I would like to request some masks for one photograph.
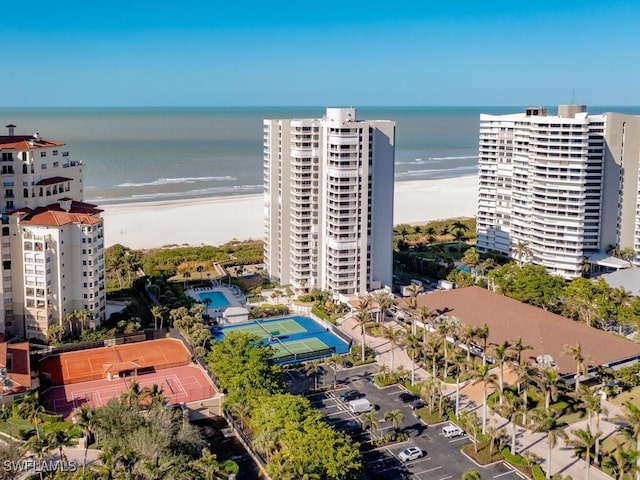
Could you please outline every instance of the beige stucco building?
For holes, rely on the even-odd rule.
[[[299,288],[329,290],[337,297],[352,297],[373,289],[391,285],[395,140],[395,123],[387,120],[358,120],[355,108],[328,108],[324,117],[319,119],[269,119],[264,121],[265,263],[269,274],[274,280]]]
[[[45,139],[38,135],[15,135],[15,125],[8,125],[8,135],[0,136],[0,146],[4,200],[1,205],[2,223],[0,253],[2,257],[2,275],[0,279],[0,332],[33,338],[46,339],[48,327],[55,324],[71,328],[64,320],[70,312],[84,310],[88,312],[86,326],[94,326],[103,322],[105,313],[104,247],[101,211],[94,205],[83,203],[82,161],[72,160],[63,142]]]
[[[568,278],[579,277],[588,262],[596,268],[624,268],[628,263],[606,256],[612,246],[635,249],[637,261],[640,243],[638,164],[640,160],[640,117],[618,113],[588,114],[584,105],[560,105],[557,115],[549,115],[544,107],[529,108],[523,113],[504,115],[481,115],[479,149],[479,189],[477,227],[477,249],[481,252],[494,251],[513,256],[513,247],[520,242],[528,247],[530,255],[522,260],[544,265],[550,272]]]

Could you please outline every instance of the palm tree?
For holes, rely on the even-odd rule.
[[[387,291],[382,291],[374,295],[374,301],[378,304],[379,310],[378,315],[378,323],[382,323],[385,313],[390,307],[394,305],[394,299]]]
[[[434,376],[423,381],[418,384],[419,388],[419,392],[422,397],[428,400],[429,410],[429,414],[432,414],[433,410],[434,402],[436,395],[434,392],[436,391],[436,386],[439,382]]]
[[[459,327],[459,321],[455,318],[444,318],[438,325],[438,333],[441,339],[443,345],[444,357],[444,366],[443,379],[446,379],[448,368],[448,354],[449,336],[454,337],[454,341],[457,336],[456,332]]]
[[[525,427],[527,423],[528,401],[528,395],[529,385],[535,378],[536,368],[526,363],[522,363],[520,364],[515,364],[514,369],[517,375],[518,388],[522,393],[522,423]]]
[[[471,347],[478,333],[478,329],[474,326],[470,324],[464,324],[460,331],[460,338],[465,347],[466,351],[466,355],[467,363],[471,365]]]
[[[139,406],[140,402],[141,391],[138,383],[134,378],[131,382],[127,391],[121,394],[121,400],[130,408],[135,406]]]
[[[518,415],[522,409],[522,405],[516,395],[509,391],[505,392],[505,401],[500,410],[501,415],[509,421],[512,425],[511,448],[511,453],[516,456],[516,448],[517,426],[516,420]]]
[[[228,478],[228,476],[221,467],[216,455],[211,453],[209,449],[205,447],[202,451],[200,458],[189,462],[189,466],[200,474],[202,479],[209,480],[223,480]]]
[[[191,276],[190,272],[185,272],[183,273],[184,285],[184,289],[186,290],[188,286],[188,279],[192,277]]]
[[[196,269],[197,272],[200,273],[201,282],[203,280],[203,276],[204,266],[202,265],[198,265]]]
[[[443,238],[443,241],[446,241],[446,237],[450,234],[450,231],[449,226],[446,225],[441,229],[440,234]]]
[[[497,385],[498,378],[488,365],[481,365],[473,374],[474,381],[473,384],[482,383],[483,389],[483,401],[482,424],[482,433],[486,433],[487,415],[487,390],[489,385],[493,386]]]
[[[362,350],[361,354],[362,362],[365,362],[366,358],[366,339],[365,334],[366,336],[365,328],[366,324],[369,320],[369,314],[363,311],[358,311],[354,318],[361,328],[361,336],[362,340],[361,344]]]
[[[49,432],[47,436],[47,441],[49,445],[52,450],[58,449],[60,457],[60,460],[63,464],[67,462],[63,451],[63,447],[67,447],[71,446],[75,444],[72,438],[67,430],[63,429],[60,429]]]
[[[45,455],[51,450],[47,436],[42,438],[38,434],[37,436],[33,436],[27,441],[25,446],[27,451],[35,453],[41,465],[43,463]],[[43,479],[43,469],[39,469],[39,475],[41,480]]]
[[[626,474],[636,473],[638,469],[636,463],[640,454],[632,448],[626,448],[617,441],[616,442],[616,446],[608,456],[603,459],[603,465],[613,471],[619,480],[623,480],[627,478]]]
[[[524,344],[522,338],[520,337],[512,341],[510,348],[510,350],[516,353],[516,359],[518,364],[522,364],[522,353],[527,350],[532,350],[533,348],[532,346]]]
[[[635,440],[636,444],[635,450],[639,454],[636,465],[637,465],[636,474],[636,480],[640,480],[640,408],[630,401],[626,401],[623,405],[625,409],[625,414],[621,419],[626,425],[624,432],[630,437]]]
[[[384,413],[384,421],[391,421],[394,431],[394,433],[397,432],[399,425],[404,419],[404,415],[400,409],[395,409]]]
[[[415,385],[415,371],[416,359],[420,354],[422,350],[422,342],[417,336],[413,334],[408,334],[405,341],[406,351],[409,356],[411,360],[411,386]]]
[[[557,372],[554,368],[543,368],[538,371],[538,375],[535,379],[538,386],[545,396],[545,410],[550,411],[550,404],[551,400],[555,401],[557,398],[558,390],[558,386],[560,379]]]
[[[583,384],[582,384],[579,391],[573,395],[580,403],[581,406],[587,414],[589,429],[592,425],[592,420],[595,416],[595,434],[596,438],[594,459],[596,464],[599,464],[600,442],[600,415],[608,412],[602,405],[602,398],[597,388],[591,388]]]
[[[536,410],[534,413],[534,419],[533,432],[546,432],[548,449],[547,456],[547,465],[546,478],[550,479],[552,475],[552,468],[551,464],[552,458],[552,450],[556,445],[559,438],[567,439],[567,435],[563,429],[564,425],[559,422],[560,412],[544,409],[546,410]]]
[[[39,395],[37,391],[24,395],[17,406],[16,413],[23,418],[28,418],[34,423],[36,431],[37,437],[39,439],[41,438],[39,428],[39,415],[45,411],[39,400]]]
[[[502,405],[503,398],[504,382],[504,365],[505,361],[509,358],[509,349],[512,345],[507,341],[503,341],[502,343],[493,346],[492,350],[492,354],[498,364],[499,368],[499,404]]]
[[[330,358],[329,356],[328,363],[332,366],[333,374],[333,388],[336,389],[337,385],[337,370],[338,366],[343,364],[343,360],[341,355],[334,353]]]
[[[483,351],[482,353],[483,365],[486,364],[487,340],[488,342],[489,334],[489,328],[487,324],[485,323],[482,327],[478,329],[476,334],[477,338],[483,341]]]
[[[458,418],[460,410],[460,377],[462,373],[467,371],[469,365],[465,358],[464,354],[458,350],[457,351],[452,360],[452,364],[455,370],[456,385],[455,404],[455,414]]]
[[[425,233],[427,236],[427,242],[431,244],[435,242],[436,239],[435,236],[437,232],[433,226],[430,226],[426,228]]]
[[[317,383],[319,369],[322,363],[322,360],[314,360],[305,364],[307,376],[314,376],[314,390],[318,390],[318,381]]]
[[[83,473],[85,470],[90,439],[93,433],[94,424],[94,412],[84,403],[80,408],[76,415],[75,420],[78,427],[82,429],[83,433],[85,447],[83,461]]]
[[[278,442],[276,437],[272,432],[265,430],[255,435],[252,440],[251,444],[254,449],[269,463],[271,461],[271,457],[274,452],[278,447]]]
[[[379,426],[379,420],[377,414],[375,410],[371,410],[371,411],[360,414],[360,419],[363,429],[370,428],[371,430],[372,436],[374,436]]]
[[[475,278],[478,272],[478,266],[480,262],[480,257],[475,247],[470,247],[472,248],[467,249],[464,254],[462,258],[462,263],[467,266],[471,268],[472,274]]]
[[[467,225],[459,221],[455,221],[452,225],[453,232],[455,237],[458,242],[458,252],[462,251],[461,250],[461,243],[465,236],[465,234],[469,229]]]
[[[527,259],[532,257],[533,253],[528,243],[518,240],[515,244],[511,246],[511,251],[513,255],[517,260],[520,267],[522,267],[524,261]]]
[[[582,353],[582,348],[579,342],[575,345],[564,345],[564,353],[570,355],[576,363],[575,386],[575,391],[578,392],[580,384],[580,377],[584,371],[585,367],[584,363],[586,359]]]
[[[584,454],[586,463],[586,469],[585,480],[589,480],[590,475],[591,457],[592,449],[594,449],[596,442],[600,434],[593,434],[588,424],[586,429],[581,429],[575,430],[571,433],[575,436],[575,439],[568,440],[566,443],[575,448],[577,456]]]
[[[392,371],[394,370],[395,360],[395,349],[403,336],[404,336],[404,331],[400,329],[394,329],[392,325],[388,327],[383,327],[382,334],[385,339],[389,340],[391,349],[391,365],[390,367]]]
[[[423,345],[425,357],[431,361],[432,373],[432,378],[435,379],[437,378],[437,369],[438,359],[440,352],[440,341],[435,335],[431,335],[426,342],[423,342]]]

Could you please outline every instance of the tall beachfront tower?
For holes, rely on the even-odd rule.
[[[328,108],[323,119],[270,119],[264,121],[265,261],[270,278],[298,289],[316,288],[331,291],[336,298],[347,298],[390,285],[392,281],[392,251],[395,139],[395,122],[384,120],[366,121],[357,119],[355,108]]]
[[[611,246],[636,249],[636,257],[640,249],[638,166],[640,159],[640,117],[616,113],[589,115],[584,105],[560,105],[557,115],[548,115],[545,107],[529,108],[523,113],[496,116],[483,114],[480,117],[479,161],[479,189],[477,227],[477,249],[481,252],[495,251],[544,266],[552,273],[568,278],[580,277],[586,264],[591,268],[624,268],[628,263],[606,256]],[[524,245],[520,253],[513,251],[517,245]]]
[[[83,203],[83,163],[71,158],[63,142],[45,139],[38,135],[16,135],[14,125],[8,125],[8,135],[0,136],[1,170],[3,197],[0,210],[2,222],[0,253],[2,257],[2,275],[0,279],[0,332],[45,340],[50,325],[58,325],[73,329],[66,320],[71,312],[87,311],[86,317],[82,322],[86,327],[99,325],[105,319],[106,303],[104,261],[103,219],[95,205]],[[79,328],[80,321],[76,319],[75,328]]]

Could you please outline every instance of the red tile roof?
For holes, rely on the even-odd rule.
[[[11,385],[7,385],[8,390],[3,391],[0,385],[0,393],[8,394],[21,392],[31,390],[30,355],[28,342],[10,344],[2,341],[0,343],[0,367],[4,368],[8,365],[7,356],[10,354],[12,358],[10,368],[7,369],[7,375],[11,380]]]
[[[71,223],[94,224],[102,222],[101,218],[96,216],[104,210],[97,209],[96,205],[80,202],[72,201],[70,210],[66,211],[61,207],[59,203],[52,204],[45,207],[39,207],[28,213],[21,219],[21,223],[29,225],[52,226],[59,226]]]
[[[0,150],[5,149],[34,149],[39,148],[66,145],[62,142],[41,138],[38,140],[32,135],[15,135],[13,136],[0,136]]]
[[[532,346],[534,350],[529,350],[524,353],[533,361],[537,356],[549,354],[557,362],[561,375],[575,371],[575,363],[569,355],[564,353],[565,345],[581,344],[583,354],[587,359],[586,364],[591,366],[608,364],[622,359],[640,355],[640,345],[629,340],[523,303],[478,287],[469,287],[447,291],[441,291],[417,296],[418,308],[425,306],[436,313],[458,318],[461,323],[481,327],[486,323],[489,328],[488,344],[498,344],[505,340],[514,340],[521,337],[524,344]],[[400,300],[400,304],[406,306],[406,301]]]
[[[44,179],[40,180],[35,184],[39,186],[43,186],[61,183],[73,180],[70,178],[58,176],[54,176],[56,177],[51,177]]]

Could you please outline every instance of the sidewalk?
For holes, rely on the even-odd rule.
[[[570,476],[575,480],[586,478],[586,462],[574,456],[574,448],[566,446],[564,440],[559,440],[558,444],[552,449],[551,470],[553,474],[559,473],[565,476]],[[529,451],[538,457],[538,462],[546,472],[548,468],[547,461],[548,447],[545,432],[535,433],[517,426],[516,445],[518,454]],[[461,409],[468,410],[478,409],[478,415],[482,407],[482,386],[478,384],[468,383],[460,392]],[[391,348],[389,340],[365,334],[365,344],[376,352],[377,363],[391,368]],[[602,405],[608,410],[608,414],[602,416],[600,423],[601,439],[603,440],[615,432],[618,428],[613,419],[621,415],[620,408],[604,400]],[[351,314],[337,324],[357,342],[362,342],[361,328]],[[394,359],[395,368],[402,366],[410,373],[412,362],[403,346],[399,345],[395,348]],[[512,424],[505,419],[494,413],[494,420],[488,420],[495,422],[496,428],[501,429],[510,439],[512,431]],[[592,463],[590,470],[590,480],[611,480],[612,478],[600,470]],[[415,372],[415,379],[416,383],[432,376],[425,369],[416,367]],[[571,430],[586,429],[588,423],[586,419],[569,426],[565,431],[570,435]],[[444,384],[446,394],[452,397],[455,395],[455,385]],[[401,329],[400,325],[395,322],[384,322],[394,328]],[[505,380],[509,380],[505,374]]]

